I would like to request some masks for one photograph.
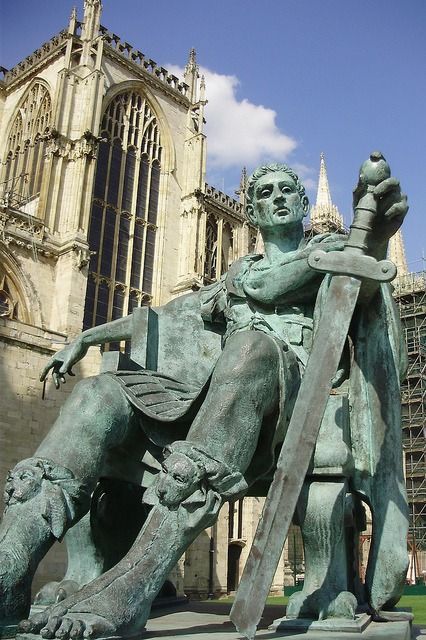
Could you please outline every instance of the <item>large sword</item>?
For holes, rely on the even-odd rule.
[[[389,166],[380,152],[374,152],[362,166],[357,189],[362,193],[354,212],[354,220],[343,251],[326,253],[321,250],[312,251],[307,262],[314,269],[332,274],[323,310],[284,442],[277,464],[276,471],[268,492],[264,507],[230,615],[232,621],[240,633],[250,640],[254,639],[256,632],[280,557],[315,446],[322,419],[339,363],[361,286],[364,281],[388,282],[396,276],[396,269],[393,263],[387,260],[378,261],[367,255],[369,240],[377,210],[377,203],[373,192],[376,185],[390,176]]]

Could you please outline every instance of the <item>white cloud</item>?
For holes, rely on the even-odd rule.
[[[296,148],[297,144],[295,140],[281,131],[276,124],[276,113],[273,109],[260,105],[255,104],[246,99],[240,100],[236,95],[240,80],[235,76],[220,74],[201,67],[200,72],[206,79],[206,95],[208,102],[206,109],[206,131],[208,143],[208,164],[210,168],[219,167],[223,169],[232,167],[255,166],[266,160],[285,161],[289,154]],[[182,78],[183,70],[170,64],[168,70]]]

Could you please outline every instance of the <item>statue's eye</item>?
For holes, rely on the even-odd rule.
[[[286,186],[282,188],[282,192],[285,193],[291,193],[292,191],[290,187]]]
[[[184,479],[182,476],[175,474],[174,473],[173,477],[177,482],[183,484],[185,480]]]
[[[270,193],[271,195],[271,190],[269,188],[265,188],[260,191],[260,197],[265,198],[269,197]]]

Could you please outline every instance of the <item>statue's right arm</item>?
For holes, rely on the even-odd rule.
[[[52,371],[53,380],[56,388],[59,388],[60,382],[65,383],[65,373],[73,376],[72,367],[85,356],[90,346],[104,344],[108,342],[126,340],[130,340],[132,336],[132,332],[133,320],[131,315],[123,318],[101,325],[90,328],[80,334],[63,349],[56,353],[48,362],[42,371],[39,380],[44,381],[49,371]]]

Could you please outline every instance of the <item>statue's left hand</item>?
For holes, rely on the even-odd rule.
[[[59,389],[61,382],[66,383],[65,374],[72,376],[76,375],[72,371],[72,367],[84,357],[88,351],[88,347],[79,337],[74,340],[66,347],[55,354],[48,362],[42,371],[40,377],[40,381],[43,382],[51,369],[52,371],[52,376],[56,389]]]

